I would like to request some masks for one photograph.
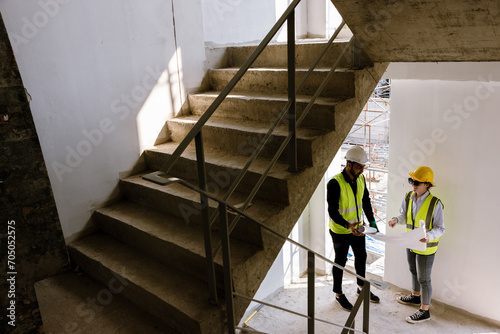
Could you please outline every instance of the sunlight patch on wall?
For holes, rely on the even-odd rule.
[[[184,100],[185,90],[183,83],[183,75],[181,57],[181,51],[179,47],[176,53],[171,58],[168,63],[167,68],[163,70],[157,81],[136,117],[140,152],[142,152],[147,148],[149,148],[169,140],[169,136],[166,125],[166,121],[178,115]]]

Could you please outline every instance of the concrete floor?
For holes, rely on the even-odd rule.
[[[500,333],[500,324],[485,319],[481,319],[464,311],[448,306],[433,301],[431,308],[431,321],[419,324],[410,324],[404,319],[416,311],[417,307],[399,304],[395,299],[399,294],[405,294],[409,292],[390,285],[386,291],[375,289],[371,290],[382,299],[379,304],[370,303],[370,333],[378,334],[407,333],[417,334],[422,333],[441,334]],[[296,334],[307,333],[307,319],[281,311],[265,305],[247,322],[247,326],[262,333],[292,333]],[[332,275],[317,278],[316,287],[316,318],[322,319],[343,325],[350,314],[341,308],[334,300],[334,295],[332,291]],[[291,309],[302,314],[307,314],[307,286],[305,280],[290,285],[266,302],[271,304]],[[344,279],[344,292],[353,305],[357,297],[355,280],[348,277]],[[341,333],[341,328],[319,322],[316,322],[316,333]],[[362,312],[356,316],[356,328],[361,334],[362,324]],[[251,331],[242,331],[242,333],[251,333]],[[244,319],[240,325],[243,328]]]
[[[174,334],[175,332],[165,327],[162,322],[148,314],[125,299],[118,293],[114,293],[86,276],[70,272],[58,276],[52,277],[37,283],[35,287],[44,326],[45,333],[56,334],[69,333],[136,334],[141,333],[156,334],[163,333]],[[401,305],[394,300],[398,294],[408,292],[391,286],[385,291],[373,290],[381,299],[381,304],[370,304],[370,333],[382,334],[403,333],[430,333],[434,334],[447,333],[462,334],[479,333],[483,334],[495,333],[500,334],[500,324],[495,324],[448,306],[434,303],[431,312],[432,320],[422,324],[413,325],[406,322],[405,317],[413,313],[417,308],[411,306]],[[247,323],[249,327],[265,333],[287,333],[294,334],[307,333],[307,320],[264,305]],[[333,299],[331,276],[317,277],[316,290],[316,317],[340,324],[344,323],[349,315]],[[304,280],[290,285],[267,302],[305,314],[307,302],[307,288]],[[351,302],[355,302],[355,281],[347,276],[344,280],[344,290]],[[317,322],[316,333],[340,333],[341,329]],[[362,319],[361,313],[356,319],[356,329],[361,329]]]

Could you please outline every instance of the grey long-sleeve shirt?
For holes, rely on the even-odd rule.
[[[435,208],[433,216],[433,225],[431,230],[426,231],[429,237],[429,242],[443,235],[445,231],[444,221],[443,216],[443,207],[440,201],[438,201]],[[414,220],[418,211],[421,207],[423,203],[430,193],[427,190],[420,198],[416,199],[416,195],[414,192],[411,197],[412,201],[412,214]],[[406,205],[404,198],[399,211],[400,215],[396,217],[398,220],[398,224],[402,224],[406,225],[407,223],[406,216],[407,218]]]

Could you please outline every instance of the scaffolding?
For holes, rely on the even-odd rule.
[[[389,139],[390,103],[391,84],[389,79],[381,79],[376,88],[365,105],[349,134],[346,138],[342,146],[342,156],[345,156],[345,152],[353,145],[357,145],[363,147],[367,153],[369,161],[364,174],[367,181],[367,186],[369,190],[375,217],[377,223],[382,222],[379,226],[384,233],[385,227],[387,200],[387,179],[388,173]],[[385,247],[381,242],[374,240],[367,240],[367,250],[375,255],[376,258],[384,257]],[[383,270],[383,258],[381,261],[377,261],[379,270]]]
[[[343,150],[347,151],[353,145],[358,145],[364,148],[368,155],[369,163],[365,175],[367,181],[367,185],[371,195],[377,222],[385,219],[385,213],[387,201],[387,179],[388,165],[389,143],[390,100],[391,84],[389,79],[381,79],[365,105],[352,129],[343,144]]]

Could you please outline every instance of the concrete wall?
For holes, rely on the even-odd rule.
[[[433,299],[464,309],[472,313],[496,320],[500,320],[497,306],[500,294],[495,284],[500,273],[498,262],[500,255],[497,230],[498,224],[495,215],[497,191],[496,167],[500,162],[498,150],[500,143],[498,107],[500,103],[500,67],[498,63],[458,63],[454,64],[390,64],[385,77],[392,78],[391,127],[387,218],[397,215],[405,193],[411,189],[407,182],[407,172],[421,165],[428,165],[434,170],[436,187],[432,189],[433,194],[441,198],[445,206],[444,214],[446,233],[441,239],[433,270]],[[386,250],[385,280],[398,286],[411,289],[410,280],[404,251],[392,249],[389,245]],[[389,229],[388,233],[402,232],[405,228],[401,226],[395,230]],[[439,312],[439,308],[434,307],[434,313]]]
[[[69,263],[57,211],[41,149],[27,98],[2,19],[0,14],[0,214],[2,221],[0,228],[0,248],[2,252],[0,259],[1,272],[0,289],[4,294],[0,300],[0,308],[5,311],[0,317],[0,333],[32,333],[41,330],[42,322],[33,284],[46,277],[54,275],[69,267]]]
[[[359,40],[364,50],[374,62],[381,62],[482,61],[500,61],[500,50],[497,33],[500,22],[497,3],[492,4],[489,0],[462,1],[450,0],[437,1],[365,0],[334,0],[336,6]]]
[[[244,1],[240,0],[202,0],[203,18],[206,41],[213,44],[234,44],[248,42],[253,42],[257,44],[262,40],[287,8],[291,1],[287,0],[277,0],[273,1],[261,0]],[[302,0],[296,10],[296,34],[297,38],[331,36],[341,21],[341,18],[330,0]],[[286,23],[273,40],[278,42],[286,41]]]
[[[29,0],[3,0],[0,7],[25,86],[31,98],[31,108],[56,201],[65,238],[69,238],[90,226],[89,219],[94,209],[117,195],[116,187],[120,175],[133,169],[143,149],[166,137],[161,131],[165,120],[178,112],[188,91],[197,89],[205,72],[204,65],[205,57],[201,8],[201,0],[142,1],[136,0],[117,1]]]

